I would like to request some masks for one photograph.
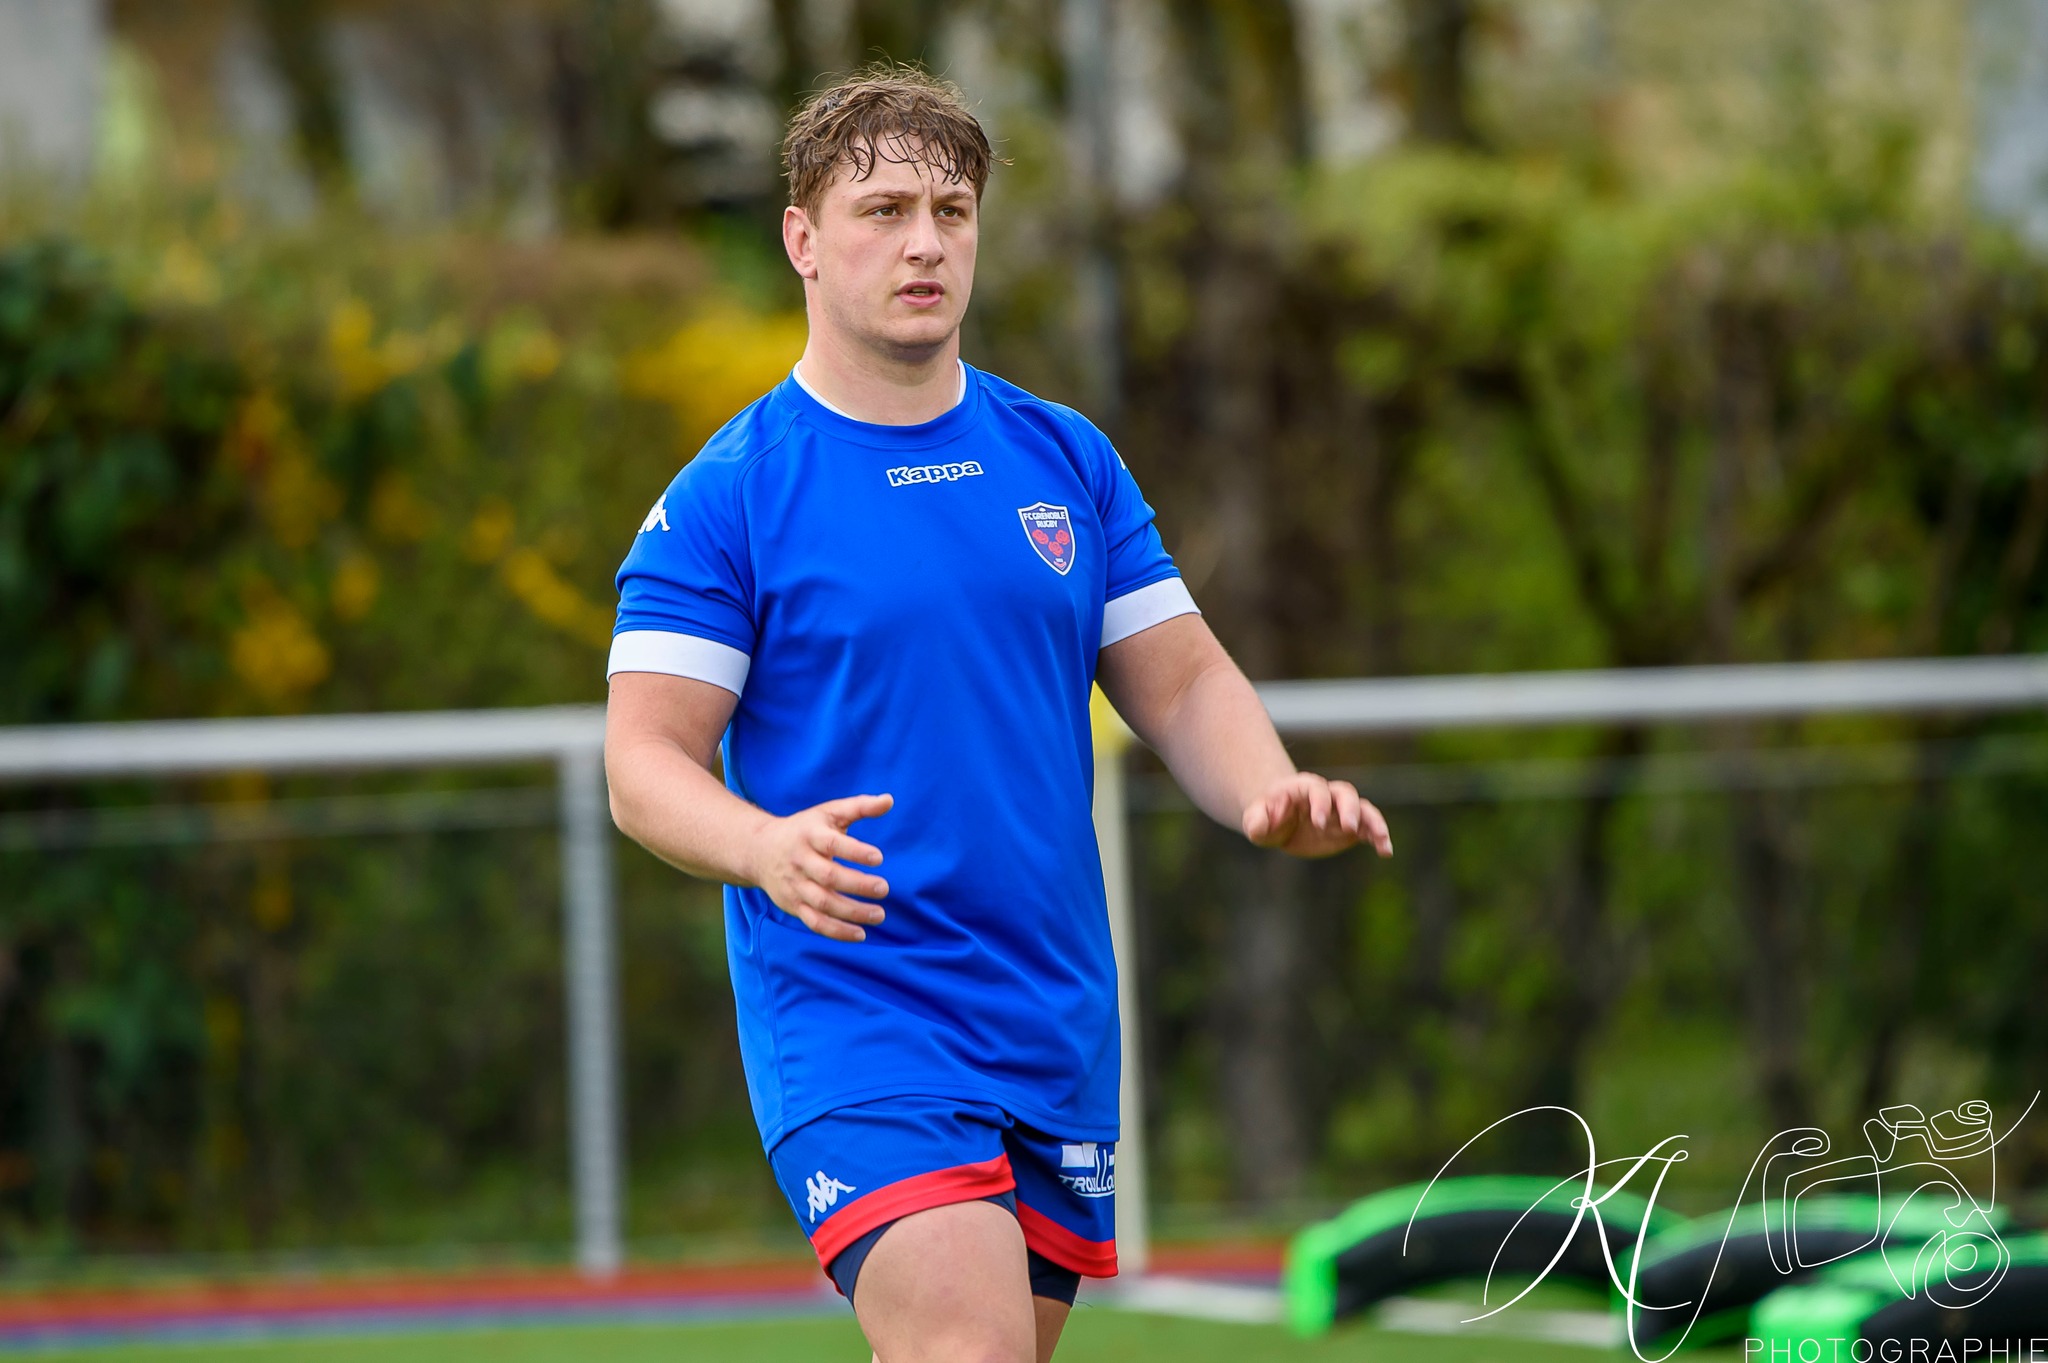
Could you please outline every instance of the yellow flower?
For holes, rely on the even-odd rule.
[[[343,397],[356,398],[376,392],[388,380],[382,357],[373,344],[375,320],[368,306],[360,300],[352,298],[343,302],[331,315],[328,328],[329,360]]]
[[[394,331],[378,343],[374,316],[366,303],[352,297],[338,306],[330,316],[328,330],[329,360],[343,397],[353,399],[370,395],[394,379],[447,359],[461,346],[464,336],[459,322],[446,317],[424,332]]]
[[[275,933],[288,926],[293,915],[293,899],[289,862],[274,851],[261,859],[251,898],[251,916],[259,928],[268,933]]]
[[[511,591],[537,618],[571,636],[602,647],[610,641],[613,620],[612,612],[586,597],[563,579],[538,551],[523,547],[507,557],[500,572]]]
[[[258,695],[276,704],[293,700],[324,680],[331,669],[331,654],[302,615],[266,585],[250,591],[247,622],[231,637],[230,659],[237,676]]]
[[[301,549],[311,544],[321,526],[338,514],[343,503],[339,489],[316,469],[310,459],[298,448],[287,446],[270,470],[263,489],[263,510],[278,543],[286,548]]]
[[[387,540],[395,542],[415,542],[425,538],[434,525],[433,512],[418,496],[408,475],[394,469],[381,475],[372,489],[369,506],[369,524],[374,533]]]
[[[179,239],[166,250],[153,284],[153,292],[159,299],[170,304],[197,307],[211,306],[219,300],[221,289],[219,275],[210,262],[188,241]]]
[[[297,549],[310,545],[322,525],[339,514],[343,502],[339,489],[318,470],[291,421],[290,413],[275,394],[266,389],[254,392],[243,404],[223,442],[226,459],[257,483],[257,500],[267,522],[281,546]]]
[[[806,339],[806,321],[800,312],[761,316],[723,305],[706,312],[679,329],[664,344],[631,357],[623,367],[622,382],[627,394],[666,403],[676,412],[686,449],[692,447],[783,377],[800,355]]]
[[[500,498],[488,498],[482,503],[472,519],[465,538],[464,551],[472,560],[482,563],[493,562],[503,554],[510,541],[515,525],[513,509]]]
[[[483,345],[482,366],[486,386],[493,391],[501,391],[520,383],[539,383],[556,373],[563,358],[562,344],[548,328],[535,322],[512,320],[493,328]]]
[[[290,430],[290,414],[272,391],[260,388],[244,402],[224,441],[227,457],[244,472],[261,472],[269,465],[281,444],[288,438]]]
[[[331,602],[335,617],[347,621],[359,620],[368,613],[375,601],[380,587],[380,574],[376,561],[367,554],[356,552],[345,558],[335,573],[331,588]]]

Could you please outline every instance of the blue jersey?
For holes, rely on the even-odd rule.
[[[858,793],[893,793],[892,811],[851,829],[885,853],[886,919],[855,944],[819,937],[756,888],[726,887],[725,929],[744,1066],[765,1145],[835,1107],[904,1094],[985,1101],[1071,1139],[1116,1139],[1119,1052],[1114,963],[1091,813],[1093,765],[1089,702],[1100,647],[1195,608],[1153,526],[1153,513],[1108,440],[1081,415],[964,365],[962,397],[945,415],[910,427],[867,424],[824,404],[792,375],[715,433],[650,511],[618,575],[620,606],[608,671],[666,672],[718,684],[739,697],[720,749],[728,788],[776,816]]]

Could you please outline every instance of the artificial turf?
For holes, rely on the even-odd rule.
[[[35,1350],[30,1356],[42,1363],[188,1363],[204,1358],[229,1363],[572,1363],[862,1363],[869,1355],[858,1329],[848,1316],[747,1324],[558,1327],[408,1335],[383,1335],[170,1345],[138,1343],[83,1350]],[[1587,1363],[1600,1358],[1627,1359],[1626,1353],[1482,1335],[1430,1336],[1391,1333],[1365,1327],[1344,1328],[1317,1340],[1299,1341],[1277,1327],[1224,1324],[1083,1307],[1070,1322],[1057,1355],[1058,1363],[1335,1363],[1339,1360],[1368,1360],[1372,1363]],[[1734,1363],[1739,1350],[1690,1353],[1690,1363]]]

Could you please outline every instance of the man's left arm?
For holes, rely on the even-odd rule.
[[[1099,655],[1098,682],[1136,735],[1158,754],[1195,804],[1216,821],[1239,830],[1253,843],[1306,857],[1324,857],[1368,841],[1383,858],[1393,853],[1385,818],[1349,784],[1296,770],[1255,691],[1199,614],[1182,614],[1110,644]]]

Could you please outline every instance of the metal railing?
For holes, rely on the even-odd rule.
[[[2048,708],[2048,657],[2031,656],[1577,671],[1429,677],[1269,682],[1257,687],[1281,736],[1300,738],[1478,728],[1531,728],[1583,723],[1705,723],[1824,714],[1973,713]],[[1130,799],[1120,756],[1133,738],[1098,694],[1096,710],[1096,820],[1119,970],[1120,1007],[1128,1018],[1139,1009],[1131,945],[1135,940],[1126,822]],[[1123,1135],[1117,1154],[1117,1231],[1120,1264],[1126,1272],[1143,1273],[1149,1250],[1141,1027],[1123,1027]]]
[[[65,781],[123,776],[499,765],[545,760],[557,766],[562,861],[572,1164],[578,1263],[589,1275],[609,1275],[622,1263],[622,1141],[613,872],[602,760],[603,707],[565,706],[530,709],[22,727],[0,730],[0,782]],[[1479,727],[1536,727],[1576,723],[1690,723],[1834,713],[1980,712],[2048,707],[2048,657],[2012,657],[1268,683],[1259,691],[1283,736],[1301,737]],[[1127,729],[1098,701],[1095,815],[1119,970],[1119,1005],[1127,1017],[1137,1010],[1122,754],[1131,740]],[[1140,1027],[1123,1028],[1123,1138],[1118,1155],[1118,1240],[1125,1271],[1141,1274],[1148,1259]]]
[[[503,765],[551,761],[558,773],[558,822],[561,832],[570,1132],[577,1262],[589,1276],[609,1276],[622,1262],[622,1136],[611,827],[602,763],[604,711],[596,705],[528,709],[39,726],[0,730],[0,782],[71,780],[125,776],[183,776],[245,771],[313,771]]]

